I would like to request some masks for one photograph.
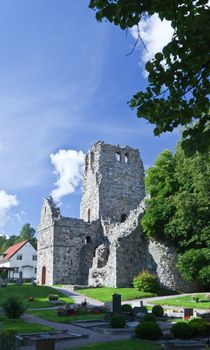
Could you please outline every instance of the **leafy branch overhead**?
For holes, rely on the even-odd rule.
[[[210,144],[209,105],[208,95],[210,91],[209,75],[210,65],[210,28],[209,24],[210,12],[210,7],[208,7],[208,0],[168,0],[162,1],[156,0],[152,1],[148,0],[91,0],[89,6],[96,11],[96,17],[98,21],[107,20],[119,26],[124,30],[138,25],[142,18],[157,13],[161,20],[165,19],[171,22],[174,32],[172,39],[163,49],[162,53],[158,52],[152,60],[147,62],[145,67],[148,73],[148,86],[145,91],[138,92],[130,99],[130,107],[137,109],[137,117],[146,119],[152,124],[154,124],[154,134],[159,135],[164,132],[171,131],[178,126],[181,125],[186,127],[182,135],[183,139],[182,144],[186,154],[190,156],[197,150],[202,153],[207,152]]]

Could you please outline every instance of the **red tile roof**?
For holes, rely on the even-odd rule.
[[[18,251],[29,241],[27,240],[26,240],[9,247],[3,254],[3,260],[7,260],[9,259]]]

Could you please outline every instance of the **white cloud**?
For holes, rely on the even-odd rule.
[[[143,52],[141,56],[141,63],[145,63],[154,57],[155,53],[161,52],[163,48],[171,39],[173,35],[173,29],[171,26],[170,22],[165,20],[161,21],[156,13],[150,17],[146,17],[146,18],[141,20],[139,24],[139,29],[140,35],[145,44],[147,50],[143,47]],[[137,26],[131,27],[131,34],[136,41],[138,37],[138,33]]]
[[[75,191],[76,187],[81,183],[83,172],[84,158],[85,156],[83,152],[81,151],[78,152],[74,150],[60,150],[55,154],[51,154],[50,157],[51,162],[55,167],[54,173],[57,175],[58,179],[55,184],[57,188],[51,192],[52,197],[57,201],[62,197]]]
[[[9,211],[12,206],[16,206],[18,205],[18,201],[16,197],[16,195],[11,195],[7,194],[4,190],[1,190],[0,193],[0,227],[1,227],[5,226],[9,219]]]

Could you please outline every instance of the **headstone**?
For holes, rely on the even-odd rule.
[[[36,350],[55,350],[55,339],[45,338],[47,339],[40,339],[36,341]]]
[[[184,308],[183,313],[183,319],[187,319],[193,316],[193,308]]]
[[[143,304],[143,300],[140,300],[140,307],[141,307],[145,306]]]
[[[112,300],[112,309],[113,313],[117,313],[121,311],[121,295],[116,293],[114,295],[113,293]]]
[[[22,276],[22,271],[19,272],[19,277],[18,284],[21,285],[22,285],[23,281]]]

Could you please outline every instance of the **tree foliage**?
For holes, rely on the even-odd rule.
[[[159,240],[165,240],[170,242],[175,245],[181,253],[188,249],[206,247],[210,245],[209,228],[209,205],[210,191],[209,184],[210,166],[208,156],[197,153],[192,158],[187,158],[178,144],[176,153],[174,155],[167,150],[160,154],[154,166],[147,170],[145,182],[147,191],[150,195],[150,199],[147,202],[147,207],[146,212],[141,222],[145,233],[149,237],[154,237]]]
[[[210,249],[208,248],[203,248],[201,249],[191,249],[187,251],[182,255],[179,258],[179,260],[177,266],[183,278],[187,281],[193,281],[197,280],[198,282],[204,286],[209,287],[210,285]]]
[[[142,18],[157,13],[161,20],[165,19],[171,22],[174,33],[171,41],[164,47],[162,52],[157,52],[153,60],[147,62],[145,67],[148,73],[148,86],[145,91],[137,92],[130,101],[130,107],[137,109],[137,117],[147,119],[150,123],[155,125],[154,134],[159,135],[164,132],[171,131],[179,125],[183,125],[188,126],[183,133],[183,137],[182,146],[188,156],[193,155],[196,150],[203,153],[208,150],[210,143],[209,110],[209,101],[208,96],[210,89],[209,77],[210,63],[209,55],[210,53],[210,28],[209,24],[210,10],[207,4],[209,0],[199,0],[195,1],[187,0],[169,0],[161,1],[157,0],[153,1],[147,0],[90,0],[89,7],[96,11],[96,17],[99,22],[106,19],[124,30],[138,25]],[[139,31],[139,39],[141,39],[141,34]]]
[[[10,235],[12,236],[7,237],[4,235],[0,236],[0,254],[1,254],[5,251],[11,246],[15,245],[17,243],[21,242],[25,240],[29,240],[36,249],[37,244],[37,240],[35,236],[35,229],[32,227],[31,227],[29,223],[25,223],[27,224],[24,224],[20,232],[19,236],[15,235]]]
[[[151,197],[147,200],[147,208],[141,222],[144,231],[147,237],[156,239],[160,241],[165,241],[175,246],[180,254],[178,266],[183,278],[188,281],[194,281],[196,280],[204,286],[209,286],[210,282],[210,237],[209,233],[210,221],[210,208],[209,204],[210,192],[209,182],[210,172],[210,162],[207,154],[202,155],[197,153],[190,158],[186,157],[179,143],[175,155],[167,150],[160,154],[153,167],[148,168],[145,181],[146,188]]]

